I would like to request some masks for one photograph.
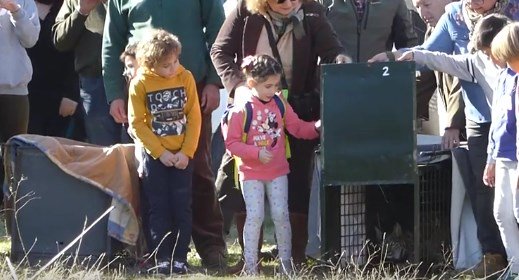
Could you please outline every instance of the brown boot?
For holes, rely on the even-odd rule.
[[[246,219],[246,213],[244,212],[238,212],[234,215],[238,237],[238,241],[242,251],[242,255],[239,261],[235,265],[228,268],[228,273],[231,274],[240,274],[244,266],[243,254],[244,248],[243,232]],[[263,229],[261,228],[259,240],[258,245],[258,254],[260,254],[263,241]],[[258,259],[261,261],[260,257]],[[261,265],[258,266],[261,267]]]
[[[303,214],[295,213],[290,213],[290,220],[292,236],[292,255],[293,261],[296,266],[299,266],[306,263],[306,248],[308,237],[308,224],[307,215]]]
[[[484,278],[492,275],[497,277],[500,273],[499,272],[503,272],[507,266],[507,262],[504,256],[498,254],[486,253],[481,261],[472,271],[472,272],[476,278]]]

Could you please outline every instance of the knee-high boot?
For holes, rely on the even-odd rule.
[[[307,215],[298,213],[290,213],[290,221],[292,232],[292,255],[293,261],[295,265],[300,265],[306,263],[306,256],[305,252],[308,239],[308,227],[307,229],[308,224]]]

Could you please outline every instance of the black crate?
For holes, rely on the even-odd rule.
[[[452,163],[450,158],[439,162],[419,166],[420,196],[419,206],[420,210],[420,221],[419,225],[420,237],[419,255],[421,260],[426,263],[438,263],[445,260],[445,253],[449,252],[451,248],[450,223],[451,196],[452,188]]]
[[[14,170],[14,180],[11,187],[14,198],[14,214],[10,213],[8,220],[11,229],[11,260],[20,261],[26,256],[31,266],[41,261],[46,261],[53,257],[81,233],[84,228],[89,225],[100,216],[111,204],[111,197],[96,187],[71,176],[54,164],[44,153],[33,147],[13,147],[8,149],[15,149]],[[112,255],[112,242],[107,233],[108,216],[106,216],[87,233],[86,233],[78,244],[68,250],[65,256],[76,256],[82,259],[89,258],[94,262],[102,255],[106,255],[105,260]]]
[[[374,226],[380,226],[380,222],[373,218],[373,213],[388,211],[380,208],[380,202],[373,198],[373,193],[382,192],[384,197],[398,197],[398,217],[401,223],[406,225],[404,231],[408,260],[428,263],[444,261],[444,253],[450,251],[450,216],[452,181],[451,159],[447,156],[444,160],[418,165],[419,188],[415,188],[411,185],[393,185],[345,186],[324,187],[322,193],[322,226],[323,246],[326,257],[336,260],[340,257],[343,262],[360,264],[364,264],[367,258],[368,251],[367,240],[374,240]],[[395,221],[381,221],[386,224],[385,230],[389,233]],[[396,216],[394,212],[390,215]]]
[[[344,262],[352,262],[358,264],[363,264],[367,261],[366,238],[366,205],[365,186],[359,185],[354,185],[350,186],[340,186],[340,217],[341,223],[340,232],[341,244],[341,260]]]

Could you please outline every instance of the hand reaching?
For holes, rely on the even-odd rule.
[[[21,7],[15,0],[0,0],[0,8],[3,8],[7,10],[12,13],[14,13],[18,11]]]
[[[374,56],[367,61],[369,63],[382,62],[386,62],[390,61],[387,52],[383,52]],[[402,55],[401,51],[397,51],[399,50],[392,52],[395,57],[395,60],[399,60],[400,56]]]
[[[459,137],[460,133],[459,129],[455,128],[449,128],[444,131],[444,135],[442,137],[442,149],[451,149],[456,147],[459,146]]]
[[[412,51],[407,51],[405,52],[396,60],[401,61],[413,61],[414,59],[414,52]]]
[[[321,120],[319,120],[315,122],[315,128],[319,133],[321,130],[321,125],[322,127],[321,122]]]
[[[335,62],[335,63],[340,64],[345,64],[352,63],[352,59],[348,56],[343,54],[340,54],[336,57]]]

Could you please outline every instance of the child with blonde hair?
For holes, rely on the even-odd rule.
[[[191,191],[193,166],[190,162],[197,148],[201,125],[201,116],[195,82],[192,74],[179,63],[179,56],[181,52],[181,44],[177,37],[163,30],[152,30],[138,44],[136,55],[139,69],[130,84],[128,109],[130,126],[138,144],[144,147],[143,169],[141,199],[148,206],[144,214],[147,218],[151,242],[150,250],[156,249],[156,271],[161,274],[187,274],[187,254],[192,230]]]
[[[503,28],[496,36],[492,42],[491,47],[492,54],[496,59],[507,63],[507,69],[502,72],[498,82],[498,87],[494,93],[494,100],[492,108],[492,123],[489,138],[487,169],[485,175],[485,183],[491,187],[495,187],[494,208],[494,214],[507,255],[509,266],[509,279],[516,279],[519,275],[519,230],[518,226],[519,218],[519,213],[518,179],[519,173],[517,169],[517,105],[517,95],[519,63],[519,23],[511,23]]]

